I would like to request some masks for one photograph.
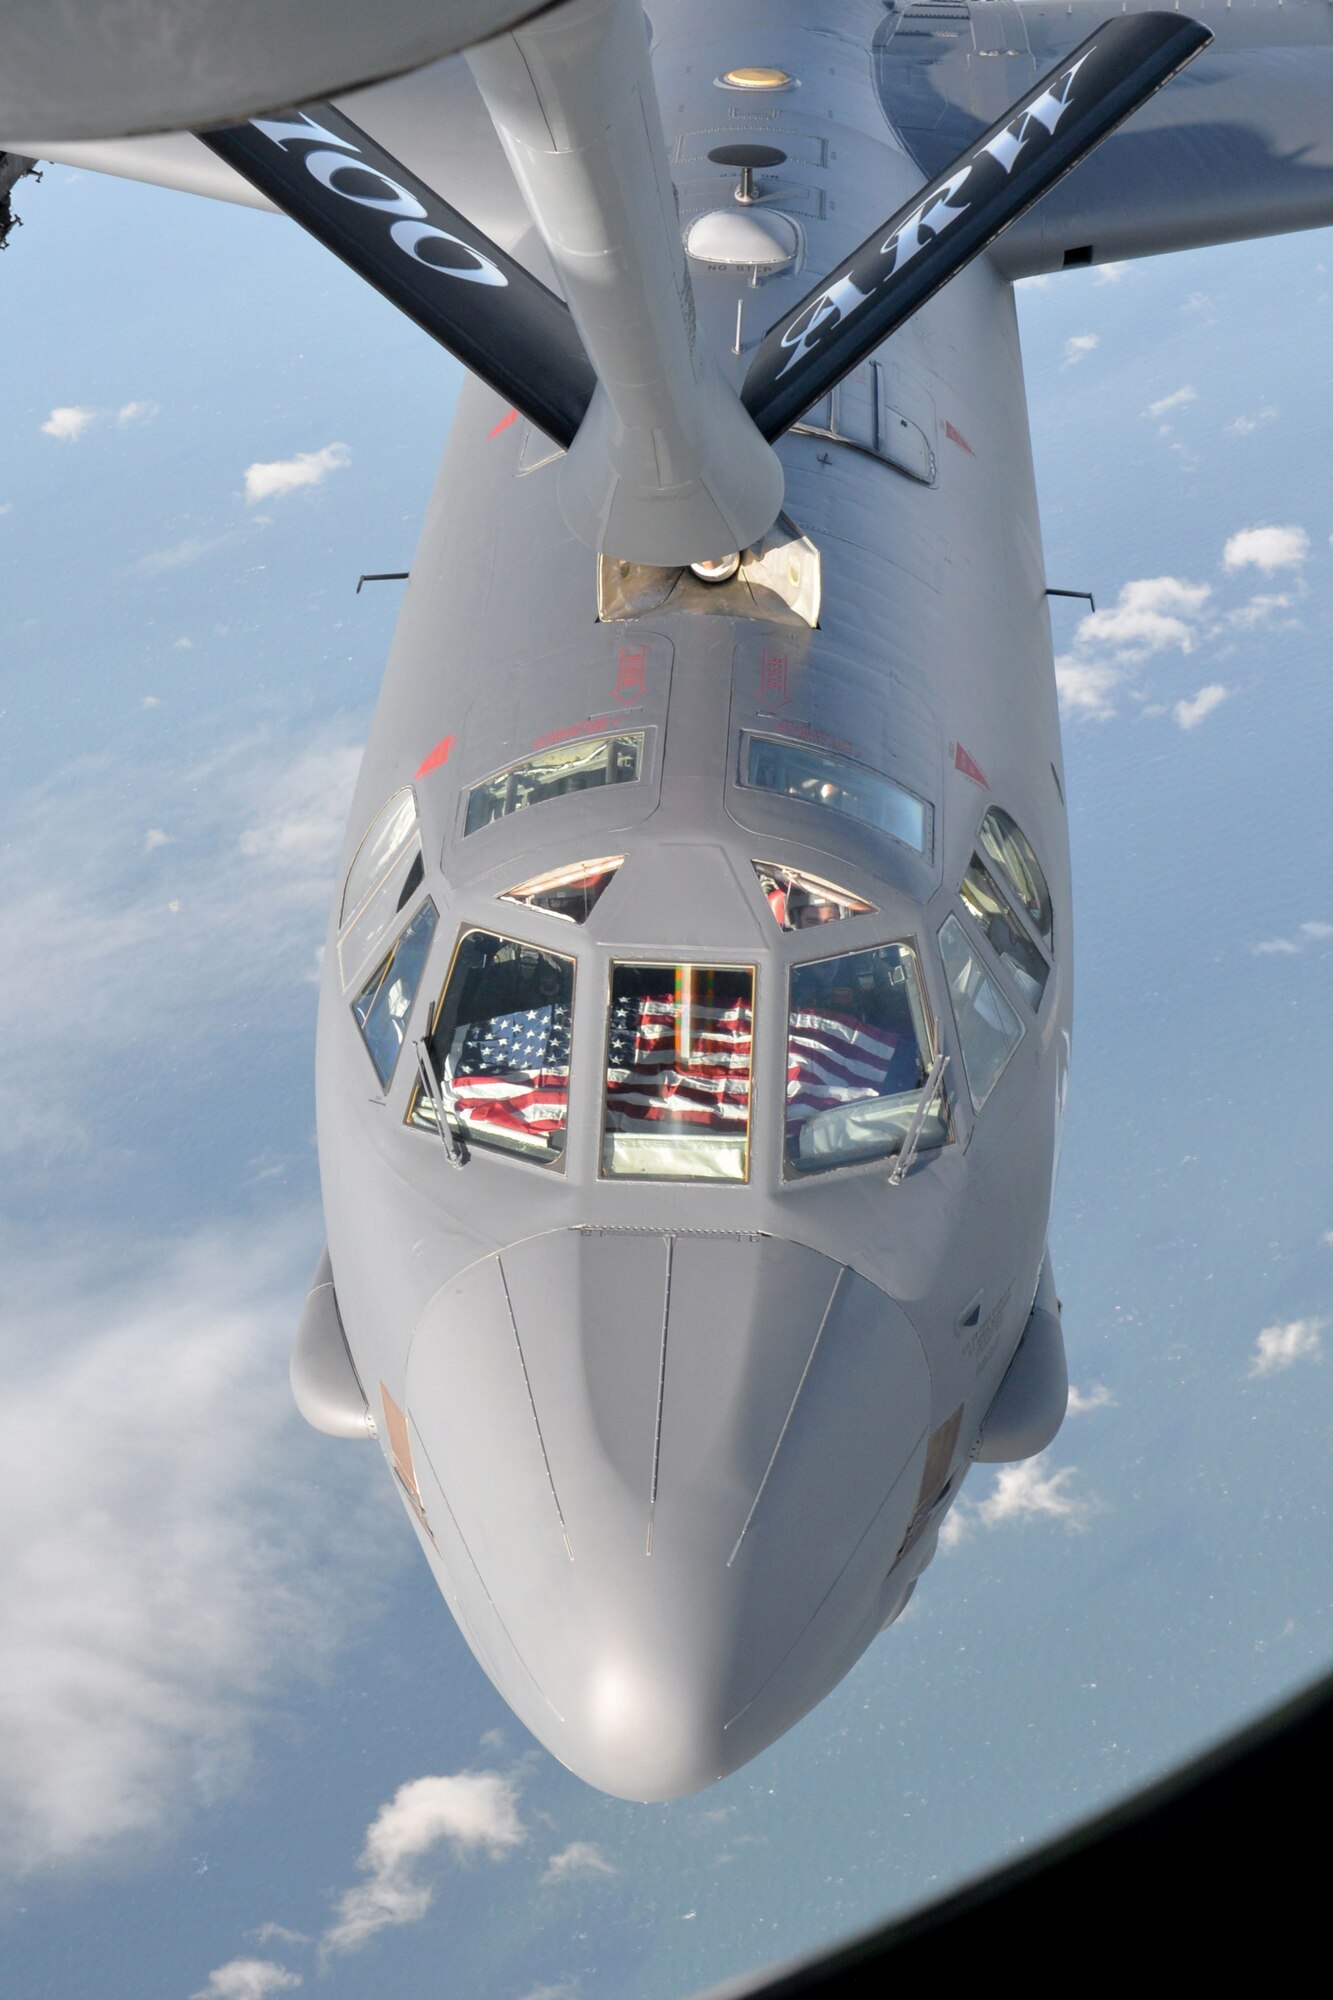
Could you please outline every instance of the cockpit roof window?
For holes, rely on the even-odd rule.
[[[471,788],[467,795],[465,836],[512,813],[576,793],[639,780],[643,768],[645,735],[641,730],[591,739],[578,739],[528,756]]]
[[[933,1048],[915,953],[909,944],[897,943],[794,966],[790,972],[788,1030],[784,1173],[789,1179],[895,1155],[902,1147],[932,1068]],[[941,1145],[948,1137],[948,1113],[939,1099],[920,1128],[919,1146]]]
[[[606,1073],[602,1173],[614,1177],[742,1181],[747,1180],[751,1091],[754,973],[751,967],[684,964],[615,963],[612,968]]]
[[[1045,876],[1032,846],[1010,815],[1001,808],[994,807],[987,812],[981,825],[979,838],[988,855],[994,860],[1018,895],[1029,918],[1049,948],[1052,942],[1053,919],[1051,897]]]
[[[746,731],[742,733],[739,778],[741,786],[773,792],[828,810],[838,812],[886,833],[929,860],[933,845],[933,807],[887,776],[828,749]]]
[[[414,792],[410,786],[397,791],[380,810],[358,847],[347,876],[339,919],[340,929],[366,900],[395,862],[404,853],[417,830],[417,810]]]
[[[982,931],[1024,999],[1034,1011],[1039,1010],[1049,974],[1047,961],[1028,935],[1003,890],[977,854],[973,855],[960,886],[961,900]]]
[[[557,1161],[565,1148],[575,964],[571,959],[494,933],[472,929],[461,935],[427,1042],[442,1100],[461,1128],[467,1145],[494,1149],[546,1163]],[[419,1128],[437,1130],[437,1106],[418,1081],[408,1107],[407,1122]]]
[[[1024,1033],[1019,1019],[978,957],[957,918],[951,914],[940,929],[939,940],[968,1083],[975,1108],[981,1109]]]
[[[535,909],[564,920],[580,924],[586,920],[624,860],[623,855],[575,862],[540,875],[503,892],[500,900]]]
[[[803,930],[874,911],[874,905],[846,890],[810,874],[770,862],[755,860],[752,864],[773,917],[783,931]]]
[[[388,1088],[405,1038],[407,1023],[435,931],[437,915],[434,903],[427,898],[361,989],[351,1007],[382,1087]]]

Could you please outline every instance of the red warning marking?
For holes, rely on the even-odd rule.
[[[951,422],[946,419],[944,428],[946,437],[960,447],[971,456],[976,456],[975,452],[961,432],[960,432]]]
[[[954,758],[955,768],[964,775],[989,790],[988,782],[980,768],[967,752],[961,744],[954,744]]]
[[[517,409],[510,409],[506,415],[487,433],[487,441],[493,439],[515,422],[518,414]]]
[[[449,734],[440,740],[428,754],[416,771],[415,776],[418,780],[431,771],[443,765],[447,760],[455,744],[455,735]]]
[[[788,657],[764,650],[761,654],[760,673],[760,687],[761,697],[777,706],[784,706],[790,698],[788,683]]]
[[[618,701],[625,703],[641,698],[646,694],[646,647],[632,648],[622,645],[618,659],[615,696]]]

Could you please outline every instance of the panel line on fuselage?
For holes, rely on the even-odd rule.
[[[558,1495],[537,1409],[502,1260],[497,1256],[496,1263],[509,1316],[529,1404],[552,1498],[560,1525],[563,1542],[570,1561],[575,1559]]]
[[[838,1272],[813,1342],[767,1465],[736,1542],[728,1558],[727,1567],[732,1567],[754,1518],[792,1421],[799,1400],[812,1366],[841,1285],[848,1272],[845,1264]]]

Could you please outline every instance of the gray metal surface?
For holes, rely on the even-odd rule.
[[[1218,44],[991,250],[960,272],[778,449],[788,525],[763,554],[773,589],[755,590],[758,556],[714,594],[663,564],[601,567],[564,518],[561,456],[478,381],[466,383],[415,558],[353,801],[322,975],[316,1058],[320,1163],[332,1274],[297,1346],[298,1401],[352,1423],[358,1380],[425,1558],[481,1666],[534,1734],[587,1781],[632,1798],[678,1796],[749,1760],[823,1696],[912,1595],[972,1461],[1043,1449],[1062,1416],[1068,1386],[1046,1236],[1070,1050],[1073,968],[1068,842],[1050,629],[1011,275],[1083,247],[1112,256],[1331,219],[1325,158],[1333,110],[1325,0],[1223,10],[1207,4]],[[722,10],[666,0],[652,15],[651,63],[670,174],[654,184],[682,231],[735,200],[735,170],[710,156],[749,143],[786,156],[757,180],[758,211],[791,220],[800,254],[769,274],[692,259],[693,345],[733,393],[761,336],[1100,18],[1097,8],[943,4],[886,13],[876,0],[736,0]],[[633,1136],[653,1171],[620,1175],[606,1123],[618,966],[677,968],[741,969],[753,1000],[717,1029],[725,1066],[750,1061],[748,1148],[733,1178],[668,1177],[651,1119]],[[920,968],[920,1082],[943,1071],[947,1108],[899,1178],[886,1145],[818,1155],[791,1145],[788,1098],[804,1088],[790,996],[828,991],[829,963],[861,953]],[[515,940],[512,998],[491,1008],[481,1087],[535,1099],[560,1141],[500,1151],[450,1049],[431,1090],[452,1138],[409,1121],[458,946],[473,931]],[[431,74],[348,111],[465,211],[477,174],[429,122]],[[1050,907],[1012,878],[998,925],[960,891],[993,810],[1020,827],[1044,869]],[[518,767],[559,748],[634,739],[637,769],[518,809]],[[851,790],[811,779],[786,791],[746,783],[751,741],[852,762]],[[755,865],[832,886],[818,928],[783,928]],[[589,345],[612,373],[636,353],[670,373],[654,327],[640,340],[583,302]],[[533,878],[582,865],[596,875],[597,897],[572,920],[527,901]],[[617,204],[600,168],[588,236],[615,296]],[[840,806],[871,795],[918,802],[905,838]],[[559,199],[530,159],[523,169],[557,255]],[[366,863],[408,796],[414,812],[378,879]],[[1222,195],[1208,192],[1216,150],[1207,105],[1236,148]],[[760,93],[727,82],[740,64],[786,71],[788,86]],[[491,233],[515,186],[505,169],[474,218]],[[689,1066],[690,1018],[677,1003],[671,1064]],[[410,977],[384,956],[397,931],[415,955]],[[651,257],[623,295],[649,309]],[[1282,78],[1306,64],[1286,127]],[[573,996],[555,1043],[556,990]],[[805,1008],[835,1024],[841,999]],[[335,1320],[352,1366],[338,1374]],[[443,105],[460,71],[439,68]]]

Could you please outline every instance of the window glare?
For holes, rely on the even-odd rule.
[[[753,1017],[753,973],[749,968],[682,965],[617,964],[613,966],[607,1052],[603,1170],[607,1175],[742,1181],[747,1178]]]
[[[472,788],[467,797],[465,834],[471,834],[499,818],[567,795],[619,783],[635,782],[641,774],[645,737],[642,731],[592,740],[577,740],[527,757]]]
[[[1015,1013],[974,952],[958,919],[950,914],[938,933],[970,1093],[977,1110],[983,1106],[1024,1032]]]
[[[771,791],[828,810],[839,812],[886,833],[928,858],[933,844],[933,808],[888,777],[839,754],[807,744],[745,732],[742,738],[740,783],[748,788]]]
[[[930,1067],[931,1048],[915,955],[908,945],[895,944],[793,967],[790,976],[786,1089],[785,1172],[797,1177],[891,1155],[900,1149]],[[942,1109],[928,1119],[920,1144],[940,1145],[947,1136],[947,1114]]]
[[[873,912],[875,905],[835,885],[809,874],[773,863],[755,860],[752,864],[773,917],[783,931],[807,929],[854,916]]]
[[[960,898],[981,929],[1025,1000],[1036,1011],[1040,1006],[1049,973],[1047,963],[1020,923],[1008,900],[978,856],[974,855],[960,886]]]
[[[408,787],[394,794],[380,811],[360,843],[348,873],[340,914],[340,924],[346,922],[406,845],[416,828],[417,816],[414,792]]]
[[[1049,947],[1052,940],[1052,905],[1046,878],[1030,843],[1010,815],[1001,808],[992,808],[985,816],[980,831],[980,840],[987,853],[999,867],[1017,894],[1033,924]]]
[[[580,861],[546,873],[502,893],[501,900],[536,909],[574,923],[584,923],[623,861],[623,855]]]
[[[433,902],[427,899],[356,997],[352,1010],[382,1086],[388,1088],[406,1033],[406,1027],[436,927],[437,915]]]

